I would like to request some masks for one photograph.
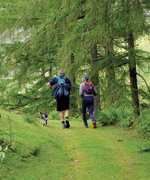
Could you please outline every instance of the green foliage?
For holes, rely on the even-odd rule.
[[[99,111],[98,114],[98,122],[103,126],[109,125],[113,125],[117,124],[123,127],[127,127],[131,126],[132,122],[133,124],[133,119],[134,115],[133,110],[128,108],[120,107],[117,108],[117,107],[110,106],[110,107],[102,111]]]
[[[150,152],[150,143],[148,143],[143,147],[141,148],[140,152],[142,153],[146,152]]]
[[[10,140],[8,140],[7,138],[3,138],[1,137],[7,135],[5,134],[10,134],[5,132],[7,131],[2,131],[0,130],[1,139],[0,140],[0,158],[1,162],[5,159],[6,155],[6,153],[8,149],[11,145]]]
[[[138,132],[144,136],[150,138],[150,115],[149,110],[144,110],[146,111],[142,111],[141,115],[142,116],[138,118]]]
[[[129,55],[129,51],[127,43],[127,23],[134,34],[135,40],[144,36],[147,34],[149,26],[147,19],[149,14],[144,11],[149,9],[148,2],[142,1],[109,1],[95,0],[91,1],[79,0],[75,1],[59,0],[44,1],[38,0],[15,0],[0,2],[0,6],[1,24],[0,28],[2,45],[1,46],[0,56],[1,60],[0,65],[1,76],[0,85],[0,104],[12,110],[18,110],[25,113],[36,113],[42,111],[50,112],[53,111],[54,101],[46,84],[53,77],[57,75],[58,69],[65,68],[67,77],[71,79],[72,83],[75,88],[71,95],[71,101],[70,105],[74,116],[80,113],[80,98],[78,95],[78,88],[81,78],[84,74],[88,75],[90,79],[94,84],[100,94],[99,100],[102,110],[116,102],[124,101],[129,108],[131,104],[129,76],[128,71]],[[135,49],[132,49],[135,55],[136,63],[139,69],[149,61],[150,57],[149,53],[142,51],[140,47],[136,47],[136,41],[135,42]],[[144,87],[138,93],[148,99],[147,92],[143,91]],[[97,52],[93,55],[94,46]],[[114,114],[112,119],[116,118]]]
[[[59,114],[59,112],[55,110],[54,110],[50,112],[49,111],[48,118],[48,119],[53,120],[59,120],[60,119]]]
[[[5,148],[0,145],[0,158],[1,162],[5,159],[5,155],[6,153],[4,152],[8,150],[8,146],[5,147]]]

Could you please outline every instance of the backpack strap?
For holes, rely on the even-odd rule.
[[[56,77],[58,80],[61,79],[66,79],[66,77],[64,76],[61,78],[60,76],[56,76]]]
[[[65,83],[66,76],[65,78],[65,76],[59,77],[61,76],[56,76],[56,77],[58,80],[58,82],[56,83],[60,84],[62,80],[63,82],[64,80],[64,85]]]
[[[85,85],[89,86],[93,86],[92,83],[86,82]]]

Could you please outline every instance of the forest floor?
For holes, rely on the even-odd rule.
[[[71,127],[70,129],[61,129],[61,124],[59,120],[49,120],[47,127],[41,126],[40,118],[33,121],[28,120],[31,118],[4,112],[6,111],[1,110],[2,117],[0,119],[0,140],[8,141],[9,137],[9,129],[8,114],[11,120],[12,136],[12,145],[11,149],[7,150],[5,159],[0,164],[0,180],[86,180],[112,180],[110,179],[119,180],[150,180],[150,152],[140,151],[148,144],[148,140],[138,136],[135,130],[130,129],[125,129],[113,126],[107,127],[99,127],[96,129],[92,129],[92,123],[89,121],[89,129],[84,128],[81,120],[73,119],[70,121]]]

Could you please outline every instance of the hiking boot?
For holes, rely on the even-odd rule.
[[[65,124],[66,123],[62,122],[62,129],[65,129]]]
[[[93,121],[93,128],[97,128],[96,123],[96,121]]]
[[[68,118],[66,118],[66,128],[69,128],[70,126],[70,124]]]

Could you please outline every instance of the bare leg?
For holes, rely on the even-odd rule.
[[[69,116],[69,110],[66,110],[65,113],[66,119],[65,117],[66,124],[66,128],[69,128],[70,127],[69,118],[68,120]]]
[[[64,121],[64,118],[63,111],[60,111],[59,114],[61,121]]]
[[[69,110],[65,110],[65,116],[68,117],[69,117]]]

